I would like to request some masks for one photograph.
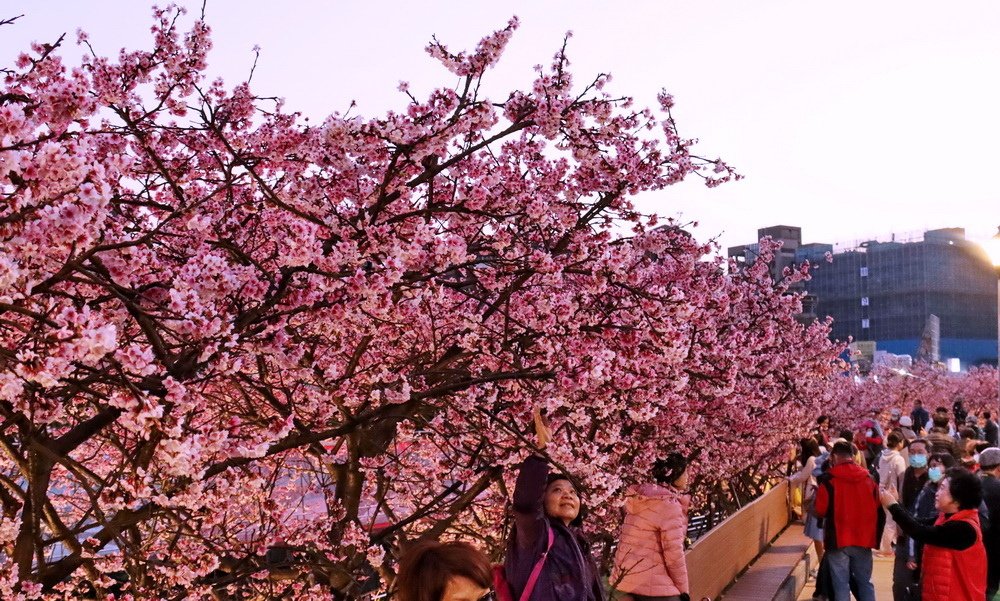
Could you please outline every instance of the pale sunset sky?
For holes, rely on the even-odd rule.
[[[802,226],[805,242],[847,242],[942,227],[965,227],[970,238],[987,239],[1000,224],[1000,193],[995,178],[1000,158],[1000,1],[982,0],[957,2],[755,0],[611,2],[586,1],[436,2],[208,0],[206,14],[214,36],[209,72],[235,85],[250,72],[254,44],[262,47],[253,86],[258,95],[279,96],[316,122],[356,101],[353,113],[371,117],[406,105],[397,83],[406,79],[418,98],[430,88],[454,84],[454,78],[422,51],[433,34],[454,49],[471,49],[480,37],[517,15],[522,22],[499,66],[487,76],[486,93],[503,100],[510,89],[529,87],[535,63],[547,64],[567,31],[574,31],[568,50],[577,83],[603,72],[613,73],[612,93],[634,96],[638,105],[653,106],[658,89],[666,88],[676,98],[675,116],[683,136],[700,138],[697,153],[735,165],[747,179],[709,191],[695,180],[638,199],[643,209],[700,223],[693,231],[701,241],[716,237],[723,247],[755,240],[757,228],[777,224]],[[25,14],[16,24],[0,28],[0,66],[8,66],[31,41],[51,42],[67,31],[66,56],[78,56],[74,32],[84,28],[98,53],[114,55],[120,47],[149,47],[150,9],[143,0],[6,0],[0,4],[0,19]],[[200,2],[178,2],[197,15]]]

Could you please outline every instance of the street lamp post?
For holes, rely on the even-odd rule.
[[[997,341],[998,359],[997,365],[998,377],[998,403],[1000,403],[1000,227],[998,227],[998,233],[985,245],[987,253],[996,273],[997,279],[997,315],[998,337]]]

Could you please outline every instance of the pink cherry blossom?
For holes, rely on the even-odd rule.
[[[518,26],[515,18],[466,54],[432,41],[427,51],[460,81],[379,117],[332,114],[316,127],[255,94],[246,81],[233,87],[205,78],[211,36],[207,25],[170,6],[154,10],[152,50],[123,50],[115,57],[90,56],[78,67],[65,66],[58,50],[36,45],[5,78],[0,126],[0,339],[5,350],[0,367],[0,512],[0,593],[5,599],[78,598],[83,590],[112,595],[113,574],[131,598],[209,598],[216,586],[258,598],[330,599],[390,585],[400,549],[419,537],[473,537],[494,551],[502,548],[504,513],[515,466],[532,448],[531,413],[547,407],[556,438],[546,451],[555,465],[581,477],[597,533],[612,538],[625,488],[644,477],[655,458],[671,449],[697,456],[699,490],[706,491],[747,470],[766,471],[818,414],[846,397],[840,344],[828,341],[829,322],[800,323],[795,284],[809,277],[806,265],[773,282],[763,261],[742,271],[693,238],[684,224],[637,211],[635,197],[696,176],[711,187],[740,177],[727,163],[695,154],[695,141],[679,136],[665,91],[652,111],[612,92],[606,73],[578,83],[571,74],[564,46],[521,89],[486,98],[480,85]],[[278,547],[287,550],[290,568],[280,580],[265,558]],[[985,392],[996,372],[976,372]],[[765,261],[776,245],[761,243]]]

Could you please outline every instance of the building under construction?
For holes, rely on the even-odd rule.
[[[810,281],[805,283],[807,312],[818,317],[830,316],[834,318],[832,337],[839,340],[875,341],[879,350],[918,357],[923,336],[925,343],[921,359],[959,359],[962,367],[997,363],[997,282],[994,270],[982,248],[966,239],[964,229],[954,228],[927,231],[922,235],[886,241],[871,240],[847,245],[801,244],[801,229],[793,226],[776,226],[757,230],[760,237],[769,236],[783,241],[784,245],[774,267],[776,271],[791,262],[808,260],[817,266]],[[739,261],[753,262],[756,244],[729,248],[729,256]],[[928,325],[940,328],[935,336],[940,348],[927,349],[925,332]],[[825,258],[828,251],[834,257],[831,264]]]

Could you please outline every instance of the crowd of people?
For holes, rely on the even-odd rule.
[[[1000,449],[998,445],[998,427],[990,412],[970,413],[959,400],[951,408],[937,407],[932,415],[917,400],[908,416],[895,407],[883,418],[881,411],[861,421],[859,427],[835,431],[827,416],[821,416],[812,435],[800,441],[798,456],[799,471],[788,478],[792,484],[802,486],[802,509],[805,534],[813,540],[820,565],[815,571],[814,599],[840,601],[875,601],[875,592],[871,579],[874,556],[893,558],[893,601],[979,601],[996,598],[1000,583]]]
[[[951,409],[937,408],[931,416],[918,400],[908,416],[896,409],[866,417],[857,426],[836,432],[829,418],[821,415],[811,435],[798,441],[798,472],[788,477],[793,486],[800,486],[805,534],[813,540],[820,562],[816,570],[814,599],[834,601],[874,601],[873,556],[894,557],[893,601],[980,601],[994,599],[1000,585],[1000,453],[997,424],[990,413],[971,414],[957,401]],[[513,524],[503,565],[493,566],[479,550],[464,542],[425,542],[408,551],[401,563],[395,589],[398,601],[478,601],[492,594],[500,601],[690,601],[685,554],[689,471],[686,458],[673,452],[654,462],[648,483],[633,487],[625,505],[625,516],[608,583],[603,578],[581,527],[587,513],[572,477],[552,471],[542,455],[531,455],[520,465],[512,501]],[[545,419],[536,411],[537,449],[544,449],[551,436]]]

